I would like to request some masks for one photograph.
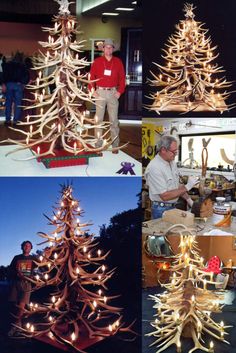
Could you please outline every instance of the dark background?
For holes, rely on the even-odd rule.
[[[185,18],[183,11],[184,5],[186,1],[174,0],[148,0],[147,3],[143,8],[144,13],[143,18],[143,104],[150,104],[151,100],[146,98],[150,93],[153,88],[145,83],[147,78],[151,78],[150,70],[158,74],[158,69],[152,62],[164,64],[164,59],[160,56],[163,54],[162,50],[165,46],[170,35],[175,32],[175,25]],[[209,30],[206,37],[211,36],[213,46],[217,45],[217,49],[213,52],[219,55],[214,62],[226,69],[225,74],[227,81],[231,81],[236,80],[236,0],[193,0],[189,2],[198,7],[194,10],[195,16],[195,20],[202,23],[205,23],[204,28]],[[192,112],[189,114],[183,116],[222,116],[217,112]],[[143,107],[143,117],[157,117],[158,115],[154,111],[150,112]],[[236,110],[224,111],[223,116],[235,116]],[[160,116],[174,116],[179,115],[179,113],[162,112]],[[234,92],[227,101],[228,104],[236,101],[236,95]],[[229,90],[236,90],[236,81]]]

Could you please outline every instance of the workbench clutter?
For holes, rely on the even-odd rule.
[[[235,163],[236,159],[236,139],[234,131],[236,131],[236,118],[190,118],[157,118],[152,120],[148,118],[144,119],[143,136],[150,130],[154,139],[156,154],[150,158],[144,172],[143,195],[145,200],[144,205],[144,221],[157,218],[161,219],[164,212],[174,208],[194,213],[194,224],[201,222],[201,227],[207,232],[218,229],[230,234],[234,234],[233,220],[236,213]],[[180,216],[177,222],[182,223],[184,217]],[[149,200],[146,199],[149,194]]]

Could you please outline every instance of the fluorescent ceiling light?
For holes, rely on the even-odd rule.
[[[120,14],[118,13],[109,12],[106,12],[102,13],[102,15],[107,16],[116,16]]]
[[[137,1],[132,1],[132,4],[136,5],[137,3]]]
[[[133,8],[127,8],[123,7],[119,7],[114,10],[127,11],[132,11],[135,9]]]

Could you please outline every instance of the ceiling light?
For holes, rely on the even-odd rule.
[[[132,1],[132,4],[137,5],[137,1]]]
[[[103,16],[115,16],[119,15],[119,13],[107,12],[102,13]]]
[[[119,7],[114,10],[127,11],[132,11],[135,9],[133,8]]]

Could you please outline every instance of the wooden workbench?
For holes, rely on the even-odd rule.
[[[164,235],[167,231],[172,225],[171,223],[163,221],[162,219],[154,219],[156,220],[152,220],[143,222],[142,227],[142,233],[148,235]],[[205,233],[210,231],[214,229],[220,229],[220,230],[231,234],[236,235],[236,223],[232,222],[230,227],[224,227],[218,228],[213,226],[210,218],[209,217],[206,221],[197,219],[194,221],[194,225],[192,228],[196,229],[197,233],[197,235],[204,235]],[[177,235],[174,231],[172,232],[171,230],[171,235]]]

